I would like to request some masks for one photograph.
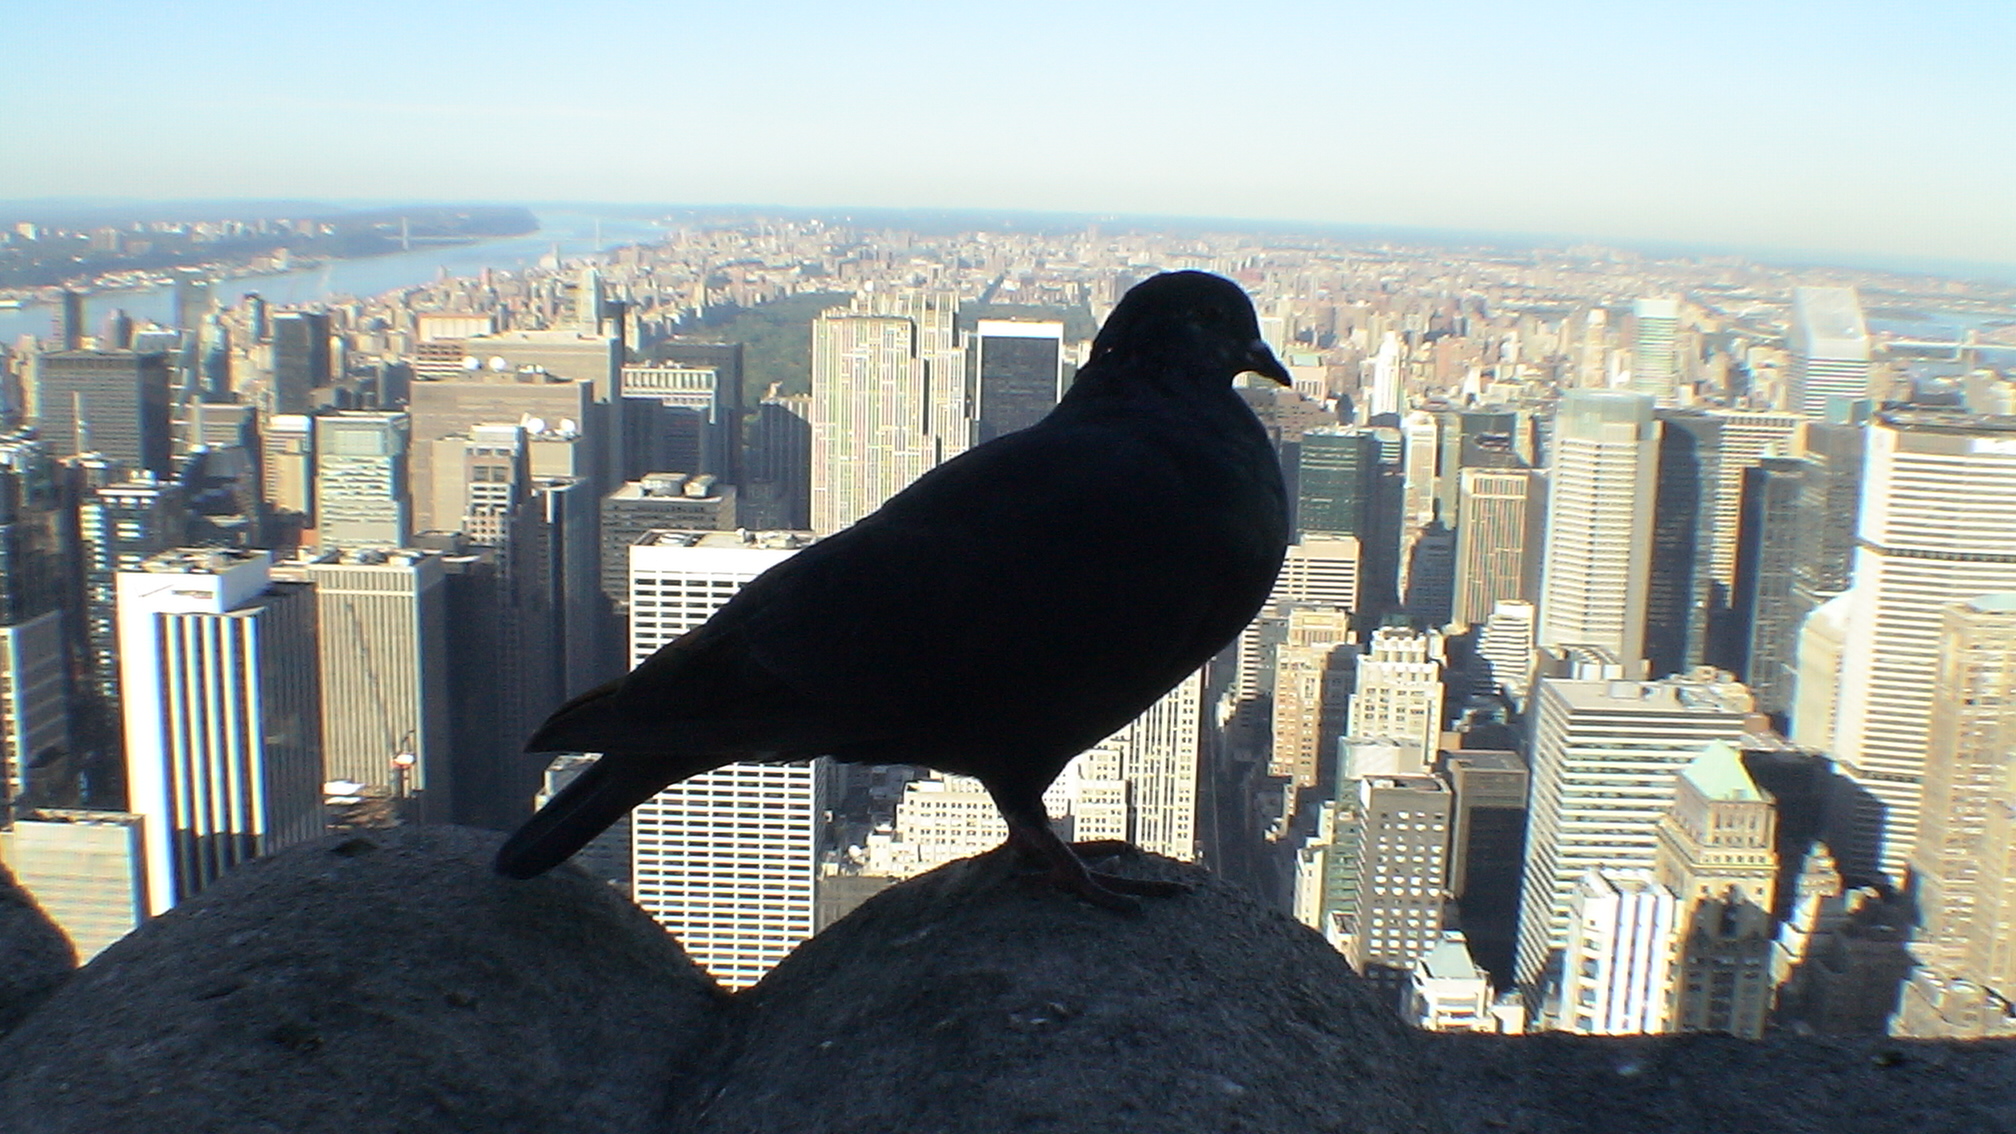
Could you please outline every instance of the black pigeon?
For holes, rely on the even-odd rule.
[[[1228,643],[1264,603],[1283,557],[1289,529],[1282,478],[1266,432],[1230,384],[1243,371],[1289,380],[1260,335],[1251,302],[1233,282],[1188,270],[1159,275],[1130,290],[1103,327],[1075,384],[1046,419],[948,460],[848,529],[815,543],[751,581],[706,623],[666,645],[627,676],[562,705],[528,742],[527,751],[605,753],[509,839],[495,860],[498,872],[525,879],[551,868],[664,786],[735,761],[782,762],[827,755],[850,763],[915,763],[980,779],[1002,811],[1012,847],[1044,866],[1055,885],[1104,907],[1133,908],[1117,891],[1166,894],[1171,887],[1093,874],[1050,828],[1041,793],[1075,755],[1124,726]]]

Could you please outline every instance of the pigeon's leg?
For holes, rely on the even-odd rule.
[[[1023,857],[1049,867],[1044,879],[1052,886],[1101,907],[1127,913],[1138,912],[1138,904],[1128,895],[1171,896],[1187,892],[1189,887],[1174,882],[1134,879],[1091,871],[1074,850],[1053,832],[1040,795],[1025,799],[990,788],[1009,828],[1008,843]],[[1112,846],[1094,843],[1102,850],[1116,850],[1125,845],[1114,842]]]

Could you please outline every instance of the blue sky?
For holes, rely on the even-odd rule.
[[[4,16],[9,64],[0,70],[0,199],[64,195],[621,201],[1018,209],[1221,216],[1537,233],[2016,263],[2016,2],[1971,3],[1299,3],[1259,0],[1230,3],[716,3],[213,0],[9,0]]]

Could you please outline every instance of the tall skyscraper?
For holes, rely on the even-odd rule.
[[[1680,672],[1701,664],[1740,668],[1743,635],[1734,614],[1735,564],[1740,527],[1742,482],[1745,472],[1770,455],[1789,453],[1802,420],[1794,415],[1704,409],[1662,410],[1655,509],[1654,560],[1648,603],[1647,653],[1654,674]]]
[[[1063,323],[1054,321],[979,320],[972,339],[976,441],[984,441],[1033,425],[1055,407],[1063,389]]]
[[[1538,645],[1545,646],[1589,645],[1608,651],[1628,665],[1644,656],[1645,621],[1651,562],[1658,428],[1651,398],[1632,392],[1578,389],[1565,392],[1556,411],[1539,610]]]
[[[1677,341],[1680,311],[1678,301],[1670,298],[1640,298],[1634,301],[1633,310],[1636,326],[1631,373],[1631,389],[1668,406],[1675,401],[1681,377]]]
[[[412,522],[416,531],[453,531],[463,518],[467,487],[458,446],[443,451],[450,467],[435,469],[436,440],[469,436],[478,425],[519,424],[528,436],[529,472],[535,476],[575,476],[597,481],[602,440],[594,431],[597,420],[591,380],[558,377],[552,373],[481,369],[462,372],[463,379],[413,382],[407,409],[411,423]],[[593,365],[581,363],[584,372]]]
[[[65,288],[60,291],[52,318],[51,348],[55,351],[77,351],[81,349],[85,330],[84,294]]]
[[[1403,385],[1403,366],[1401,346],[1397,332],[1386,331],[1370,364],[1371,378],[1366,396],[1365,413],[1368,420],[1400,413],[1406,401]]]
[[[622,368],[622,426],[625,432],[623,448],[625,467],[618,473],[626,482],[655,471],[726,476],[739,446],[740,418],[731,413],[720,372],[714,367],[662,365],[651,366],[631,365]]]
[[[452,795],[450,712],[447,678],[449,630],[444,570],[438,554],[411,550],[322,551],[305,559],[301,570],[313,587],[317,611],[324,778],[361,784],[366,792],[398,799],[411,819],[448,820]]]
[[[1371,433],[1343,427],[1320,427],[1303,432],[1298,452],[1295,529],[1300,538],[1349,536],[1361,540],[1371,538],[1379,469],[1378,441]]]
[[[101,704],[114,711],[121,702],[119,676],[121,666],[116,615],[116,576],[121,572],[138,570],[144,560],[185,543],[190,518],[181,486],[143,473],[121,482],[98,487],[85,496],[78,506],[80,545],[83,557],[85,638],[90,655],[91,679]]]
[[[814,531],[828,535],[860,519],[938,463],[965,450],[970,444],[964,353],[957,348],[953,323],[959,301],[951,292],[913,291],[862,293],[849,310],[823,312],[813,324],[812,409],[812,522]]]
[[[1452,623],[1460,627],[1482,624],[1499,602],[1533,600],[1539,570],[1536,554],[1541,534],[1539,522],[1544,484],[1533,470],[1508,468],[1464,468],[1458,473],[1459,497]]]
[[[1830,399],[1858,400],[1870,398],[1870,341],[1857,294],[1853,288],[1801,286],[1795,289],[1788,346],[1791,355],[1786,409],[1816,420],[1827,417]]]
[[[31,412],[40,435],[54,456],[66,457],[94,451],[132,471],[148,471],[164,477],[171,473],[169,367],[165,354],[82,350],[41,355],[37,360],[36,400]]]
[[[272,582],[266,552],[176,551],[157,556],[116,578],[130,810],[144,819],[148,911],[155,915],[194,894],[236,865],[322,833],[322,776],[314,619],[306,586]]]
[[[1656,681],[1583,681],[1545,677],[1536,683],[1529,712],[1532,789],[1518,940],[1517,973],[1521,986],[1539,988],[1548,972],[1551,954],[1567,946],[1577,882],[1587,870],[1653,867],[1660,818],[1673,801],[1676,773],[1714,740],[1740,742],[1751,706],[1747,689],[1713,673]]]
[[[1889,808],[1883,860],[1889,869],[1900,870],[1912,850],[1917,831],[1937,665],[1941,610],[1979,595],[2016,590],[2016,418],[1900,411],[1879,415],[1869,435],[1860,527],[1840,673],[1832,753]]]
[[[632,899],[682,942],[690,956],[730,988],[750,985],[815,929],[817,860],[828,790],[824,760],[791,764],[733,764],[673,784],[632,811]],[[754,576],[793,555],[807,540],[789,533],[658,533],[631,547],[631,660],[638,664],[663,644],[701,623]]]
[[[318,312],[288,311],[271,318],[272,360],[271,413],[306,414],[315,408],[314,390],[329,385],[333,378],[328,315]]]
[[[76,605],[78,569],[57,469],[43,444],[24,433],[0,437],[0,808],[70,786],[62,781],[75,774],[68,758],[72,753],[70,686],[76,644],[81,638]]]
[[[1741,670],[1756,699],[1758,712],[1783,716],[1791,709],[1793,668],[1798,630],[1807,608],[1796,591],[1799,562],[1814,550],[1798,540],[1805,530],[1799,509],[1812,496],[1808,480],[1818,474],[1812,463],[1802,458],[1773,457],[1746,471],[1733,608],[1735,627],[1741,631]]]
[[[314,482],[316,530],[324,544],[347,548],[407,546],[412,533],[408,475],[409,417],[403,412],[351,411],[314,417],[316,465]]]
[[[1922,965],[1941,976],[1962,978],[2007,995],[2016,992],[2016,971],[2010,929],[2016,922],[2016,907],[2005,906],[2016,878],[2007,814],[2016,803],[2016,637],[2016,591],[1975,597],[1942,610],[1923,784],[1923,821],[1910,862],[1923,924],[1913,949]]]

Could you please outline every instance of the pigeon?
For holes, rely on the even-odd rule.
[[[873,513],[755,577],[705,623],[665,645],[626,676],[565,703],[527,741],[526,751],[603,753],[506,841],[494,864],[501,875],[529,879],[563,861],[624,814],[670,784],[733,762],[789,762],[824,756],[855,763],[920,765],[978,779],[1008,825],[1008,845],[1055,887],[1104,908],[1138,909],[1131,896],[1174,893],[1183,887],[1096,873],[1052,830],[1041,795],[1072,758],[1127,724],[1229,643],[1265,603],[1284,556],[1289,526],[1281,468],[1263,426],[1231,385],[1246,371],[1287,383],[1289,376],[1261,337],[1252,303],[1234,282],[1205,272],[1161,273],[1133,287],[1109,315],[1073,385],[1042,421],[975,447],[927,472]]]

